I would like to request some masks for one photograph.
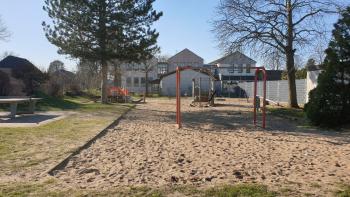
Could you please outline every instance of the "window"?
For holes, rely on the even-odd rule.
[[[139,79],[140,78],[136,77],[134,79],[134,87],[139,87]]]
[[[168,71],[168,66],[165,64],[160,64],[162,65],[158,65],[158,74],[166,74]]]
[[[246,73],[251,73],[251,66],[248,64],[246,64]]]
[[[228,70],[229,73],[234,73],[235,66],[233,64],[232,67],[229,67]]]
[[[139,65],[135,63],[133,63],[133,69],[134,71],[138,71],[139,69]]]
[[[141,77],[141,86],[144,87],[145,87],[146,80],[145,77]]]
[[[132,87],[132,81],[131,77],[127,77],[126,82],[126,86],[128,87]]]
[[[131,64],[127,64],[126,67],[127,72],[128,71],[132,71],[133,68]]]
[[[243,73],[243,65],[242,64],[238,66],[238,73]]]

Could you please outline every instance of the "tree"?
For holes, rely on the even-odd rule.
[[[4,52],[0,55],[0,60],[1,60],[9,56],[19,56],[14,53],[15,52],[10,51],[6,51]]]
[[[98,84],[100,80],[100,70],[98,64],[99,63],[86,61],[82,60],[81,59],[77,65],[77,71],[76,76],[77,74],[77,80],[81,88],[84,89],[88,90],[93,89],[98,89]]]
[[[1,16],[0,18],[0,42],[1,40],[3,41],[9,38],[10,37],[10,33],[8,32],[7,28],[3,23],[1,19]]]
[[[52,25],[43,22],[44,30],[49,41],[58,47],[61,54],[67,54],[75,58],[80,58],[92,62],[98,62],[101,66],[101,75],[102,80],[101,87],[102,91],[101,96],[102,103],[107,103],[107,84],[108,64],[111,60],[128,61],[139,61],[151,58],[151,54],[159,49],[156,44],[159,34],[152,28],[152,24],[162,16],[162,13],[154,10],[152,5],[155,0],[74,0],[69,0],[65,1],[59,0],[45,0],[45,4],[44,9],[52,20]]]
[[[8,96],[8,92],[9,93],[11,88],[10,79],[7,73],[4,72],[0,70],[0,96]]]
[[[309,97],[310,99],[305,108],[307,116],[315,125],[338,126],[342,124],[346,124],[350,122],[350,36],[349,32],[350,26],[350,6],[342,13],[342,16],[334,26],[334,29],[332,33],[333,37],[326,52],[326,57],[324,61],[325,71],[320,74],[318,80],[318,86],[310,92]]]
[[[51,74],[55,72],[60,70],[64,70],[65,69],[64,64],[63,62],[59,60],[54,60],[56,61],[51,62],[48,69],[48,73]]]
[[[170,57],[170,55],[159,55],[156,57],[158,62],[163,62],[161,63],[168,62],[168,60]]]
[[[157,64],[157,59],[155,58],[151,58],[153,59],[148,60],[143,63],[144,66],[143,71],[145,74],[145,97],[147,97],[149,92],[149,73],[154,70]]]
[[[316,35],[324,33],[322,27],[323,23],[322,18],[325,14],[336,11],[336,7],[333,0],[254,0],[222,0],[218,8],[218,12],[219,18],[214,23],[214,29],[222,47],[229,51],[235,50],[243,47],[253,49],[260,52],[261,55],[269,54],[273,51],[277,51],[284,55],[286,66],[288,73],[289,95],[289,107],[298,107],[296,91],[294,56],[297,50],[310,43]]]
[[[296,69],[295,76],[296,79],[306,79],[307,75],[307,69],[305,68],[299,68],[301,69]],[[283,71],[282,74],[282,80],[288,80],[288,73],[287,71]]]
[[[122,69],[121,68],[122,62],[121,62],[118,60],[113,60],[110,62],[109,71],[113,77],[113,85],[116,86],[121,86]]]
[[[277,50],[274,50],[269,53],[269,54],[264,56],[264,61],[265,65],[267,65],[269,69],[278,70],[284,69],[283,68],[283,66],[285,59],[282,53]]]

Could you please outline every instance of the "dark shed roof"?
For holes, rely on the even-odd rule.
[[[0,62],[0,68],[8,68],[14,70],[22,69],[31,70],[39,71],[41,74],[41,71],[30,62],[26,59],[13,56],[8,56],[1,61]]]

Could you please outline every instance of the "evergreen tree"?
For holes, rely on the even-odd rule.
[[[155,0],[45,0],[45,4],[44,9],[52,20],[52,24],[43,23],[44,30],[49,41],[58,47],[60,54],[67,54],[73,57],[93,62],[97,62],[101,65],[102,85],[102,93],[101,98],[103,103],[107,103],[107,82],[108,62],[115,59],[122,61],[139,61],[150,58],[153,53],[159,49],[156,45],[157,39],[159,34],[150,26],[162,16],[162,13],[154,10],[152,5]]]
[[[350,122],[350,30],[350,6],[347,9],[343,11],[342,16],[334,26],[335,28],[332,33],[333,37],[326,52],[326,57],[324,62],[325,70],[324,72],[320,74],[318,81],[318,86],[310,92],[310,101],[305,107],[308,118],[317,125],[334,126],[338,126],[342,124]]]

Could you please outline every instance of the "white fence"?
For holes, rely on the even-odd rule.
[[[278,102],[288,102],[289,98],[289,90],[288,81],[286,80],[282,80],[278,81],[267,81],[267,86],[266,95],[267,99],[269,99]],[[304,78],[303,80],[296,80],[296,86],[298,103],[303,104],[305,105],[308,92],[307,91],[307,82]],[[244,90],[250,99],[254,93],[254,82],[243,82],[238,84],[238,86]],[[259,80],[258,85],[258,89],[257,94],[259,95],[263,95],[263,82]]]

